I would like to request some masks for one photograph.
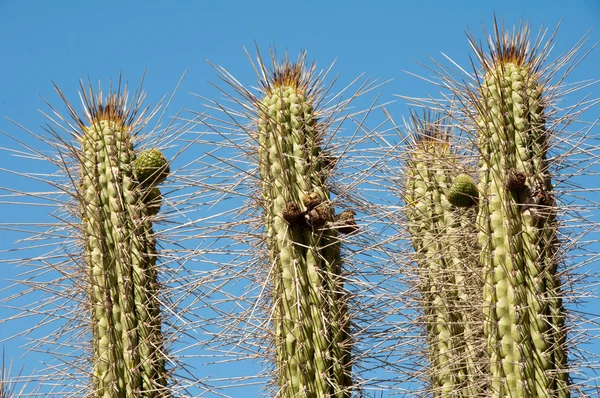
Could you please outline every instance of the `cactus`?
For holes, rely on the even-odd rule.
[[[18,138],[13,138],[49,166],[55,166],[57,171],[40,180],[36,174],[22,173],[23,177],[54,188],[22,193],[22,197],[35,196],[55,207],[56,222],[33,227],[31,232],[43,243],[38,247],[49,248],[48,254],[20,260],[20,267],[33,267],[10,288],[18,291],[2,301],[27,297],[32,304],[22,310],[28,315],[44,314],[37,326],[27,331],[36,348],[46,351],[59,360],[41,371],[27,389],[46,396],[133,397],[162,397],[187,395],[189,388],[206,390],[211,389],[185,370],[180,354],[193,347],[186,339],[199,337],[195,330],[199,316],[189,310],[200,299],[197,276],[185,271],[185,265],[196,252],[169,243],[181,240],[180,229],[187,228],[188,218],[178,219],[178,215],[198,207],[194,192],[186,191],[171,198],[163,198],[161,183],[169,187],[168,194],[189,187],[189,183],[172,185],[186,170],[180,168],[171,174],[171,164],[156,147],[173,146],[173,141],[187,132],[187,126],[147,129],[148,124],[162,104],[153,109],[141,108],[145,93],[139,88],[131,96],[119,80],[118,90],[103,93],[81,83],[82,117],[59,88],[55,87],[70,117],[65,117],[54,106],[43,136],[26,130],[50,149],[25,146]],[[161,231],[159,222],[169,220],[169,231]],[[56,330],[44,330],[48,324],[57,324]],[[176,354],[172,354],[173,343],[179,343]],[[21,250],[32,250],[30,244]]]
[[[286,61],[274,69],[264,84],[265,96],[259,105],[258,142],[267,239],[271,260],[275,267],[273,274],[273,291],[275,306],[273,318],[279,380],[280,397],[349,397],[351,382],[350,347],[348,343],[348,324],[341,271],[340,251],[336,229],[330,226],[333,216],[321,147],[323,134],[311,94],[310,76],[302,63],[292,64]],[[290,207],[295,208],[295,217],[286,216]]]
[[[157,289],[156,251],[150,215],[158,212],[155,206],[151,207],[145,199],[142,184],[153,184],[166,177],[166,170],[148,183],[154,172],[153,167],[158,158],[161,167],[166,162],[160,151],[142,152],[136,161],[132,140],[132,117],[122,96],[110,95],[106,98],[86,98],[88,116],[87,125],[80,121],[81,135],[81,184],[79,194],[85,245],[85,261],[88,268],[91,317],[94,343],[93,378],[95,397],[163,397],[167,382]]]
[[[377,151],[379,134],[361,126],[372,108],[349,111],[358,97],[378,87],[374,80],[358,78],[339,92],[328,81],[328,70],[320,71],[306,61],[306,52],[301,52],[294,64],[286,55],[281,61],[273,49],[269,65],[258,55],[253,65],[259,82],[249,89],[222,67],[215,67],[226,84],[221,93],[231,101],[227,103],[209,101],[208,110],[222,110],[221,115],[202,118],[200,123],[204,128],[200,141],[206,154],[198,162],[202,169],[198,176],[206,190],[201,193],[212,209],[205,225],[206,242],[202,248],[215,261],[207,290],[220,292],[217,298],[207,301],[216,315],[210,322],[215,338],[206,343],[206,348],[221,355],[219,362],[246,360],[265,365],[256,375],[257,382],[266,382],[266,396],[291,397],[346,397],[364,396],[398,382],[400,349],[396,339],[404,333],[396,306],[402,285],[392,276],[398,273],[380,232],[382,207],[372,205],[368,196],[381,183],[370,178],[380,165],[372,164],[368,153]],[[232,375],[221,385],[228,388],[239,379]],[[384,378],[372,377],[381,368],[389,371]],[[352,126],[358,114],[363,120]]]
[[[354,114],[349,117],[359,127],[346,144],[331,143],[341,127],[335,125],[351,101],[342,99],[344,92],[327,97],[331,87],[322,86],[324,76],[306,64],[304,52],[294,64],[287,57],[267,68],[258,56],[259,95],[252,93],[220,67],[221,77],[237,95],[227,95],[241,110],[210,102],[227,117],[200,116],[192,122],[209,127],[185,146],[215,145],[220,148],[206,151],[190,164],[204,167],[185,178],[196,189],[181,196],[200,200],[184,209],[184,232],[175,234],[181,252],[189,238],[202,240],[183,260],[203,258],[202,283],[182,271],[180,295],[164,296],[159,270],[156,225],[162,206],[170,203],[158,186],[171,174],[170,163],[158,149],[134,150],[138,132],[149,120],[139,114],[140,94],[130,103],[126,92],[103,95],[86,89],[82,94],[86,117],[80,117],[65,99],[74,122],[54,122],[76,139],[76,146],[50,127],[58,157],[35,151],[35,157],[60,165],[69,182],[58,189],[75,201],[77,221],[57,225],[46,237],[67,226],[74,231],[82,255],[65,254],[67,261],[50,262],[54,253],[38,260],[61,273],[56,282],[25,277],[24,285],[58,294],[61,300],[77,297],[62,285],[81,287],[86,314],[70,322],[91,325],[91,371],[79,362],[76,367],[92,381],[86,396],[123,398],[180,396],[187,388],[173,377],[163,308],[169,304],[192,303],[188,308],[207,310],[212,317],[188,323],[189,311],[170,310],[183,322],[174,329],[183,335],[195,327],[210,336],[187,346],[201,349],[216,343],[218,355],[273,361],[274,395],[280,398],[365,396],[372,384],[384,391],[390,384],[406,382],[404,375],[382,381],[368,372],[381,369],[402,374],[406,359],[398,351],[417,344],[404,338],[406,320],[423,328],[427,344],[426,394],[435,398],[569,398],[575,389],[567,359],[567,320],[561,274],[560,208],[549,150],[553,131],[546,123],[551,116],[546,59],[549,46],[537,41],[530,48],[527,27],[511,36],[497,29],[488,55],[470,38],[482,66],[469,83],[455,82],[442,73],[442,84],[457,98],[431,106],[441,113],[412,118],[401,186],[405,214],[392,214],[350,190],[372,182],[378,192],[394,179],[378,175],[395,149],[386,146],[384,160],[371,161],[367,150],[347,173],[360,175],[350,183],[332,179],[338,151],[345,158],[364,141],[387,142]],[[412,247],[409,270],[390,267],[396,253],[381,231],[406,225]],[[397,275],[416,270],[416,290],[403,295],[404,282]],[[41,306],[30,307],[50,318],[78,311]],[[416,298],[421,316],[413,320],[413,307],[398,308],[399,300]],[[201,204],[216,209],[205,218],[186,218]],[[244,155],[216,162],[218,151],[234,148]],[[225,208],[231,195],[245,198],[244,204],[234,210]],[[471,133],[471,155],[457,136]],[[0,395],[7,395],[5,375],[1,375]],[[75,347],[80,340],[68,336],[66,347]],[[355,96],[374,89],[365,82]],[[247,260],[264,248],[265,257]],[[568,64],[573,52],[555,64]],[[203,139],[212,133],[226,140]],[[72,271],[82,265],[84,277]],[[190,375],[190,386],[202,385]],[[366,229],[363,216],[373,217]],[[235,218],[219,224],[219,217]],[[74,262],[70,270],[59,267]]]

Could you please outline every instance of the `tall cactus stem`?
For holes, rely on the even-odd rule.
[[[555,218],[555,207],[547,161],[548,133],[545,126],[544,86],[541,82],[534,52],[528,51],[526,30],[511,38],[502,33],[490,57],[483,58],[485,75],[480,90],[480,100],[475,104],[479,115],[478,128],[478,145],[480,156],[479,189],[483,198],[479,207],[478,224],[480,228],[481,261],[484,267],[485,330],[491,363],[493,397],[533,397],[548,398],[569,396],[564,341],[565,337],[559,279],[556,274],[557,262],[557,224]]]
[[[100,94],[95,98],[90,90],[90,95],[83,94],[88,118],[85,122],[71,111],[80,128],[81,153],[80,158],[81,185],[78,195],[83,225],[85,261],[88,268],[90,308],[93,339],[93,383],[95,397],[166,397],[167,373],[165,364],[159,312],[155,239],[145,190],[134,174],[136,155],[133,148],[133,136],[136,126],[136,109],[129,109],[125,94],[110,93],[104,100]]]
[[[460,165],[452,151],[450,137],[438,120],[432,120],[431,114],[422,119],[413,114],[414,127],[411,133],[414,142],[409,154],[405,198],[409,227],[415,253],[429,345],[430,376],[431,390],[434,397],[475,397],[483,390],[483,384],[479,379],[483,331],[478,328],[476,321],[477,304],[480,300],[477,280],[470,276],[479,269],[477,258],[471,254],[476,250],[474,210],[466,208],[475,204],[477,193],[472,177],[459,173]],[[450,203],[449,198],[455,198],[455,203]]]
[[[341,271],[340,247],[336,229],[332,227],[333,216],[321,149],[323,133],[312,96],[314,88],[311,84],[312,69],[306,71],[302,58],[296,65],[286,61],[276,66],[264,84],[264,97],[258,105],[258,131],[260,171],[268,245],[273,266],[274,321],[280,397],[349,397],[351,389],[351,361],[346,302]]]

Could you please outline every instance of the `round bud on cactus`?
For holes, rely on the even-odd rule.
[[[516,170],[511,170],[508,174],[508,178],[506,182],[506,188],[510,190],[516,190],[523,189],[526,184],[526,176],[524,172]]]
[[[283,208],[281,216],[288,224],[293,225],[297,225],[301,220],[303,215],[301,210],[297,204],[293,202],[287,202]]]
[[[340,233],[345,234],[353,234],[357,232],[359,228],[355,221],[354,217],[356,213],[352,210],[345,210],[335,217],[335,224],[336,228]]]
[[[143,198],[143,201],[146,206],[148,216],[155,216],[160,211],[162,203],[162,196],[161,192],[158,188],[154,187],[154,188],[149,189]]]
[[[140,183],[147,186],[154,186],[164,181],[167,177],[170,171],[168,162],[159,149],[148,149],[140,152],[137,157],[134,163],[134,171],[137,178]]]
[[[453,205],[459,207],[469,207],[475,204],[478,198],[478,192],[476,184],[471,176],[464,174],[459,174],[454,179],[447,196],[448,201]]]
[[[306,193],[303,198],[303,202],[309,212],[320,204],[321,204],[322,200],[320,196],[317,192],[312,191],[307,193]]]
[[[329,207],[327,204],[322,203],[310,211],[306,215],[307,223],[314,228],[318,228],[323,227],[330,218],[331,214]]]

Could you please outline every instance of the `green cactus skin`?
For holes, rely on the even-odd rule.
[[[91,119],[87,127],[80,122],[83,131],[81,139],[81,172],[82,180],[79,194],[85,243],[85,259],[89,272],[89,290],[92,328],[93,332],[93,383],[96,397],[153,397],[166,396],[164,392],[167,383],[157,293],[158,287],[155,263],[156,259],[155,240],[147,208],[142,199],[142,191],[135,179],[132,165],[135,159],[131,138],[131,127],[126,125],[126,111],[123,100],[111,95],[103,106],[101,96],[90,110]]]
[[[274,321],[279,391],[279,397],[349,397],[351,384],[351,362],[346,301],[341,274],[340,248],[336,229],[331,226],[334,211],[329,206],[330,194],[326,187],[320,146],[322,133],[309,94],[309,81],[301,63],[293,65],[286,62],[278,66],[265,86],[265,96],[259,106],[258,132],[260,169],[268,245],[273,266]],[[303,218],[296,215],[298,208],[302,210]]]
[[[553,207],[552,188],[546,159],[547,137],[541,86],[534,68],[525,55],[525,46],[501,45],[486,66],[485,78],[481,87],[481,99],[477,107],[479,114],[478,146],[480,154],[479,190],[484,200],[480,201],[478,218],[481,259],[484,269],[485,331],[489,348],[493,397],[564,398],[569,397],[568,378],[564,348],[565,332],[559,280],[556,274],[556,237],[557,229]],[[509,176],[516,173],[526,176],[525,187],[510,190]]]
[[[411,150],[406,181],[406,210],[418,267],[419,283],[425,315],[429,345],[430,373],[431,390],[434,397],[477,397],[484,389],[484,381],[480,380],[483,332],[477,321],[478,304],[480,301],[480,278],[473,278],[474,272],[479,269],[478,260],[473,254],[476,250],[474,209],[457,209],[452,206],[445,193],[450,190],[452,174],[457,167],[456,158],[451,152],[448,137],[439,131],[431,132],[430,121],[420,121],[415,136],[415,142]]]

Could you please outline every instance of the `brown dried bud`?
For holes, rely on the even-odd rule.
[[[302,216],[302,212],[300,208],[296,203],[292,202],[287,202],[285,205],[281,215],[286,222],[291,225],[296,225],[301,222]]]
[[[331,214],[328,204],[320,204],[306,214],[307,223],[314,228],[319,228],[323,226],[330,220]]]
[[[303,198],[303,202],[307,209],[309,211],[317,207],[317,206],[321,204],[322,200],[320,196],[317,192],[312,191],[306,193]]]
[[[526,176],[524,172],[515,170],[510,170],[508,174],[508,178],[506,182],[506,188],[510,190],[516,190],[523,189],[526,184]]]
[[[356,213],[352,210],[345,210],[338,214],[335,218],[335,226],[338,231],[343,234],[353,234],[358,232],[359,228],[355,221],[354,217]]]

